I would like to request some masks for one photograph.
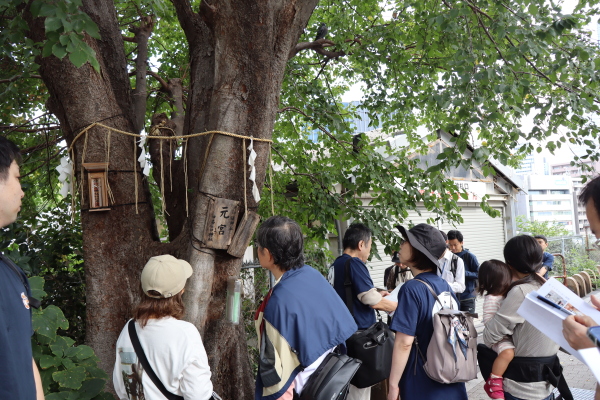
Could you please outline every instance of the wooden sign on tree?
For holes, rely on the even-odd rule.
[[[239,201],[224,199],[223,198],[211,197],[207,211],[207,217],[203,241],[208,248],[217,249],[227,249],[231,243],[235,230],[239,209]]]

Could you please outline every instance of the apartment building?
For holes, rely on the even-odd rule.
[[[578,226],[575,221],[579,222],[577,212],[574,208],[576,205],[574,201],[573,180],[570,176],[564,175],[557,176],[549,175],[532,175],[527,176],[528,190],[528,205],[529,219],[537,221],[546,221],[558,223],[562,225],[574,234],[578,232]]]
[[[569,163],[562,163],[560,164],[552,164],[550,167],[550,171],[551,175],[565,175],[570,176],[573,178],[579,178],[583,174],[587,175],[590,173],[582,170],[581,166],[577,164],[573,166]],[[600,173],[600,162],[587,161],[583,164],[590,166],[596,173]]]
[[[573,212],[576,222],[574,233],[579,234],[585,232],[585,227],[589,225],[585,211],[585,209],[578,204],[577,197],[584,185],[583,183],[582,174],[589,175],[594,175],[600,173],[600,162],[595,162],[589,161],[584,163],[593,168],[594,172],[582,171],[581,166],[577,165],[572,166],[570,163],[554,164],[550,166],[551,174],[555,176],[567,176],[571,177],[573,185],[572,189],[573,201]]]

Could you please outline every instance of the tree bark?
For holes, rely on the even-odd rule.
[[[168,253],[188,260],[195,270],[186,287],[186,318],[200,329],[209,358],[215,387],[224,399],[253,399],[253,384],[243,326],[234,326],[223,320],[228,276],[239,276],[242,261],[228,255],[225,251],[205,248],[202,241],[209,195],[238,201],[255,211],[258,204],[252,199],[250,180],[244,193],[244,153],[251,142],[224,135],[210,135],[188,139],[186,153],[189,182],[186,188],[181,161],[173,175],[175,193],[164,197],[171,202],[179,199],[177,217],[168,219],[169,228],[178,235],[168,245],[158,242],[148,185],[137,168],[137,188],[139,195],[139,215],[135,210],[135,175],[132,171],[138,155],[133,137],[114,133],[96,127],[74,144],[77,181],[81,186],[84,247],[87,293],[87,340],[100,359],[100,366],[110,374],[113,367],[116,340],[139,297],[139,273],[150,256]],[[229,1],[210,4],[204,0],[196,13],[187,0],[172,1],[189,43],[191,81],[185,116],[181,115],[180,91],[174,94],[179,114],[171,116],[175,130],[184,134],[216,130],[257,138],[271,139],[286,63],[318,0]],[[88,64],[76,69],[68,60],[51,57],[40,59],[40,73],[50,92],[49,107],[59,120],[69,146],[81,129],[96,121],[125,131],[136,132],[139,128],[140,105],[132,97],[121,33],[113,3],[108,0],[84,0],[84,9],[100,27],[101,40],[88,40],[95,50],[103,73],[98,74]],[[82,169],[82,162],[109,162],[109,182],[114,198],[112,211],[89,212],[85,174]],[[253,142],[258,155],[256,181],[261,189],[268,161],[269,143]],[[43,21],[30,19],[31,37],[38,41],[43,41],[44,29]],[[182,187],[189,190],[189,219],[181,211]]]

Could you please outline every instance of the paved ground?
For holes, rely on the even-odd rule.
[[[593,399],[593,390],[595,390],[596,380],[585,364],[581,362],[576,358],[568,354],[559,351],[559,358],[563,367],[563,372],[566,380],[573,392],[575,400],[580,400]],[[470,400],[486,400],[490,398],[483,391],[484,380],[479,373],[478,378],[467,383],[467,390]],[[478,298],[477,305],[479,315],[481,315],[482,302]],[[483,327],[480,321],[476,321],[476,326],[479,332],[483,331]],[[600,290],[593,293],[600,294]],[[583,389],[581,390],[572,390],[574,389]],[[587,299],[589,302],[589,295]]]

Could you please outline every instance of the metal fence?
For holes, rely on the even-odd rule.
[[[565,259],[567,273],[569,276],[587,269],[598,271],[597,265],[600,265],[600,252],[592,245],[596,240],[593,236],[578,235],[574,236],[568,236],[548,238],[548,247],[546,251],[553,254],[562,254]],[[555,258],[553,269],[549,276],[559,276],[563,274],[562,260],[558,257]]]

